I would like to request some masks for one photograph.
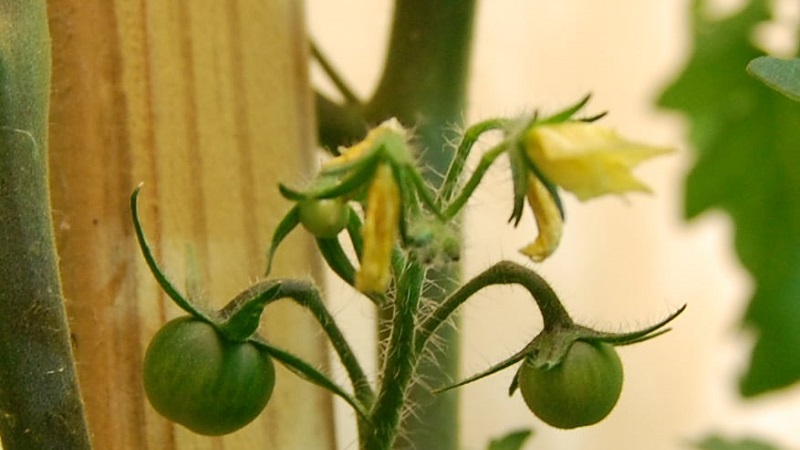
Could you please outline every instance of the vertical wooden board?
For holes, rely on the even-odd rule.
[[[140,180],[146,182],[140,198],[145,230],[171,280],[183,290],[186,277],[196,278],[212,305],[219,307],[261,275],[269,236],[288,205],[278,197],[276,182],[306,179],[313,135],[300,5],[290,0],[220,2],[211,0],[166,2],[123,0],[106,1],[50,0],[49,5],[54,45],[54,87],[51,120],[51,179],[61,264],[77,348],[79,372],[97,449],[184,449],[316,449],[333,447],[330,396],[280,369],[273,399],[259,419],[241,431],[222,438],[199,437],[160,418],[145,401],[140,382],[141,359],[147,342],[164,320],[182,313],[160,293],[142,260],[132,234],[128,204],[129,193]],[[268,310],[263,332],[272,340],[320,365],[325,363],[325,349],[314,322],[300,309],[282,304]],[[276,262],[281,275],[307,276],[317,270],[310,239],[296,232]]]

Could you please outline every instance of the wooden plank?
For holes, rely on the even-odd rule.
[[[49,9],[54,58],[51,121],[51,188],[63,279],[74,336],[80,377],[96,449],[320,449],[333,447],[330,396],[279,369],[276,391],[264,415],[243,430],[224,438],[199,437],[159,417],[144,400],[140,379],[141,359],[147,342],[164,321],[181,313],[157,288],[143,261],[133,238],[127,199],[136,183],[146,182],[140,198],[145,229],[171,279],[181,288],[188,276],[198,279],[211,305],[219,307],[261,275],[269,236],[288,205],[278,197],[276,182],[304,179],[314,138],[303,35],[302,8],[294,0],[188,1],[151,2],[140,0],[50,0]],[[325,349],[313,322],[299,309],[282,305],[268,310],[263,330],[269,338],[321,365],[325,363]],[[293,274],[305,277],[318,271],[310,239],[298,232],[280,253],[276,266],[282,275]]]

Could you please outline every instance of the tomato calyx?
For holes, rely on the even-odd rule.
[[[519,351],[502,361],[481,372],[454,384],[433,391],[437,393],[444,392],[479,380],[509,367],[523,360],[537,368],[546,369],[554,367],[561,363],[575,341],[582,341],[596,343],[606,343],[615,346],[628,345],[645,341],[661,335],[671,330],[665,327],[685,310],[685,304],[664,319],[653,325],[634,331],[623,333],[606,332],[593,329],[589,327],[573,323],[568,316],[559,318],[558,323],[547,326],[529,343]],[[513,394],[519,386],[515,376],[509,389],[509,395]]]
[[[686,309],[685,304],[660,321],[650,326],[637,330],[622,333],[618,333],[601,331],[585,326],[574,324],[564,328],[546,329],[538,335],[519,353],[521,359],[526,358],[534,367],[545,370],[556,366],[561,363],[574,342],[579,341],[594,343],[607,343],[615,346],[630,345],[648,340],[670,331],[666,326]],[[516,389],[512,383],[510,394]]]

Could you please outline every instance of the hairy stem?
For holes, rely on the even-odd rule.
[[[442,185],[442,189],[440,195],[440,200],[444,202],[449,201],[457,185],[461,178],[466,161],[474,145],[482,134],[488,131],[502,128],[506,121],[503,119],[490,119],[471,126],[466,130],[463,136],[449,167]]]
[[[261,292],[269,291],[276,285],[280,286],[275,295],[265,300],[264,305],[265,307],[271,303],[286,298],[292,299],[299,305],[305,308],[312,314],[328,337],[329,341],[336,352],[350,379],[357,399],[364,405],[372,404],[374,394],[366,376],[351,347],[325,305],[316,287],[310,282],[288,279],[280,279],[258,283],[242,293],[229,303],[222,312],[223,317],[233,310],[237,309],[239,304],[258,297]]]
[[[424,177],[438,189],[452,158],[449,142],[457,138],[456,128],[461,124],[466,97],[466,89],[475,6],[475,0],[396,0],[387,59],[377,88],[364,109],[365,117],[376,123],[393,116],[406,126],[412,126],[422,152],[420,161],[425,168]],[[459,448],[458,434],[458,404],[455,392],[434,396],[421,385],[411,389],[409,402],[417,406],[413,414],[408,415],[403,425],[405,439],[396,448],[455,450]],[[417,370],[419,376],[425,379],[456,378],[459,358],[455,329],[442,327],[439,336],[453,350],[449,353],[437,355],[436,363],[421,362]],[[427,272],[431,287],[424,294],[433,302],[440,301],[457,286],[458,267],[434,267]],[[379,333],[391,319],[383,314],[379,319]]]
[[[76,377],[67,322],[63,303],[50,213],[47,171],[47,130],[50,87],[50,46],[45,0],[0,0],[0,234],[0,368],[0,433],[5,450],[52,448],[72,450],[91,448],[89,436]]]
[[[416,342],[417,352],[421,352],[435,331],[467,300],[478,291],[488,286],[503,284],[519,284],[528,290],[535,301],[542,315],[545,330],[572,325],[572,321],[555,293],[545,280],[531,270],[510,261],[501,261],[486,270],[465,284],[451,295],[420,325]]]
[[[415,262],[410,262],[400,276],[398,282],[398,293],[393,309],[392,325],[388,343],[389,353],[385,356],[381,378],[381,387],[371,413],[372,423],[372,433],[367,434],[361,444],[361,450],[386,450],[391,449],[396,437],[403,407],[406,403],[406,397],[418,360],[415,356],[415,317],[418,309],[422,286],[425,275],[422,266]]]

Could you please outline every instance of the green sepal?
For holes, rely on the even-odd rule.
[[[271,280],[257,283],[241,293],[220,311],[220,319],[214,324],[216,328],[226,339],[237,342],[247,341],[251,336],[255,334],[260,324],[260,319],[266,304],[273,300],[280,290],[281,283]]]
[[[369,416],[363,405],[350,394],[329,378],[311,365],[300,358],[284,350],[278,348],[270,344],[262,337],[258,335],[254,335],[247,341],[265,350],[275,359],[296,375],[305,380],[324,389],[341,398],[347,403],[352,406],[356,413],[369,422]]]
[[[359,159],[356,165],[352,166],[347,165],[353,169],[346,175],[342,177],[337,177],[328,172],[323,169],[320,176],[315,179],[310,188],[304,191],[300,191],[289,187],[283,184],[279,184],[279,191],[286,199],[297,202],[310,199],[324,199],[351,196],[370,181],[373,173],[378,162],[378,158],[370,158],[366,160]]]
[[[157,263],[144,234],[139,217],[138,210],[138,197],[143,184],[141,182],[134,190],[130,199],[130,204],[135,234],[141,250],[148,267],[159,285],[162,289],[173,301],[176,305],[194,317],[212,324],[215,322],[209,313],[187,299],[173,284],[166,276]]]
[[[520,361],[527,356],[527,350],[523,350],[481,372],[456,383],[445,387],[433,390],[433,393],[437,394],[445,392],[452,389],[457,388],[476,381],[503,370]]]
[[[615,333],[603,332],[584,327],[582,327],[580,339],[599,341],[619,346],[629,345],[645,341],[661,335],[671,330],[668,328],[663,328],[685,311],[687,305],[685,304],[657,323],[639,330],[623,333]]]
[[[560,123],[569,120],[588,103],[591,97],[591,93],[589,93],[576,103],[560,111],[537,122],[539,124],[547,124]]]
[[[325,261],[332,271],[348,284],[352,286],[355,282],[355,276],[356,270],[342,247],[338,237],[332,238],[317,238],[316,243],[319,250]]]
[[[487,450],[521,450],[526,442],[532,435],[533,431],[529,429],[523,429],[508,433],[500,438],[492,439],[488,445]]]
[[[608,111],[604,111],[594,115],[580,118],[576,120],[581,122],[590,123],[597,121],[608,115]]]
[[[398,230],[401,241],[404,246],[408,244],[407,219],[409,213],[414,217],[418,217],[421,213],[419,204],[413,188],[410,187],[410,183],[401,167],[397,165],[390,165],[398,189],[400,200],[400,214],[398,226]]]
[[[513,191],[513,207],[512,212],[508,220],[515,228],[519,223],[523,214],[526,196],[529,188],[528,183],[528,177],[529,173],[526,162],[526,158],[524,155],[524,151],[520,145],[514,148],[509,149],[508,154],[512,177]]]
[[[375,145],[372,147],[357,158],[347,162],[335,164],[330,164],[323,167],[320,172],[321,176],[326,177],[338,177],[347,172],[360,170],[364,165],[373,166],[385,157],[381,145]]]
[[[287,186],[282,183],[278,183],[278,188],[281,195],[286,199],[294,202],[298,202],[309,199],[309,197],[306,193],[293,189]]]
[[[379,158],[371,158],[365,161],[359,160],[359,164],[345,176],[341,178],[334,178],[323,171],[324,176],[320,177],[320,179],[325,181],[313,187],[305,194],[309,198],[315,198],[319,199],[352,196],[354,192],[358,190],[369,183],[375,170],[379,161]]]
[[[521,149],[522,157],[526,166],[529,171],[533,172],[535,176],[539,179],[548,191],[556,205],[559,211],[562,221],[566,220],[563,204],[557,186],[548,179],[534,162],[525,154],[524,150]]]
[[[265,276],[270,274],[274,256],[280,243],[300,224],[300,217],[299,206],[295,204],[287,213],[278,225],[273,234],[267,254],[267,263],[265,271]]]
[[[360,260],[362,256],[364,244],[362,234],[361,236],[362,221],[358,214],[356,214],[351,210],[350,219],[346,228],[350,240],[357,257]]]

